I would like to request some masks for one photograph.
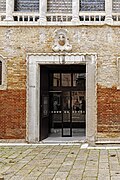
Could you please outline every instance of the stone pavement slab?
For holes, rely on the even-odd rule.
[[[98,148],[94,147],[90,148],[83,145],[81,149],[81,144],[77,145],[73,144],[69,145],[29,145],[21,145],[17,146],[13,145],[4,146],[4,145],[0,146],[0,180],[58,180],[120,180],[120,148]]]

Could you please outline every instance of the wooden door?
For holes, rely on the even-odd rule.
[[[46,67],[44,66],[42,67],[41,65],[40,72],[40,96],[41,94],[40,98],[41,96],[40,101],[40,140],[42,140],[48,137],[49,131],[49,96],[48,89],[49,91],[49,86],[48,71]]]

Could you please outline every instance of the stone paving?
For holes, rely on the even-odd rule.
[[[16,146],[12,145],[4,146],[0,146],[0,180],[4,179],[5,180],[63,180],[120,180],[120,148],[95,148],[97,149],[91,148],[86,148],[80,144],[78,145],[73,144],[69,145],[22,145]]]

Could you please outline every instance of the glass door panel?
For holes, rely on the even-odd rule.
[[[61,92],[50,92],[50,132],[55,133],[59,133],[60,137],[61,136],[62,120],[62,112],[61,97]]]
[[[72,94],[72,132],[73,136],[80,136],[81,133],[81,135],[85,132],[83,132],[85,129],[85,92],[79,91],[73,91]]]
[[[71,127],[72,129],[71,124],[71,103],[70,92],[66,91],[68,92],[63,92],[62,96],[62,100],[63,104],[61,105],[63,105],[62,110],[63,111],[62,118],[62,135],[63,137],[67,137],[72,136],[72,131]]]

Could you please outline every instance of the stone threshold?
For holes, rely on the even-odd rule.
[[[99,145],[104,144],[120,144],[120,140],[102,140],[104,141],[100,140],[102,141],[96,141],[95,144],[97,145],[101,144]]]

